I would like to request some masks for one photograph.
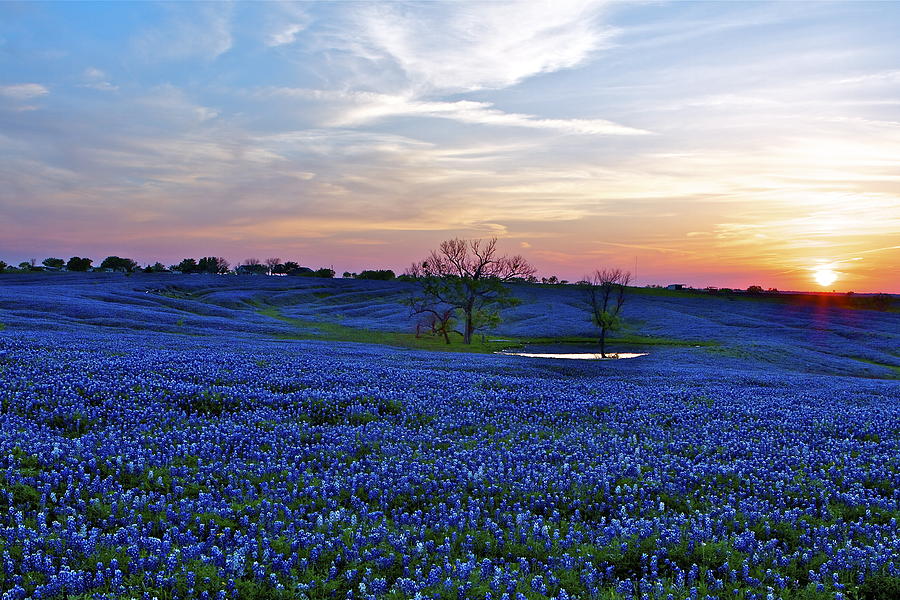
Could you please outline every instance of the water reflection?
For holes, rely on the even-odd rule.
[[[599,353],[541,353],[519,352],[498,352],[498,354],[539,358],[565,359],[574,360],[615,360],[620,359],[635,358],[647,355],[649,353],[607,353],[605,358]]]

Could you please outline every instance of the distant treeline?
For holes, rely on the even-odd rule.
[[[220,257],[209,256],[198,259],[186,258],[179,263],[167,266],[160,262],[142,267],[133,259],[114,256],[108,256],[97,266],[93,266],[93,259],[74,256],[67,261],[61,258],[46,258],[39,265],[35,259],[12,266],[0,260],[0,273],[55,271],[86,272],[119,272],[129,274],[138,272],[149,273],[204,274],[241,274],[302,276],[332,278],[335,274],[333,269],[324,267],[317,269],[301,266],[297,261],[283,261],[279,258],[271,258],[264,261],[253,258],[247,259],[233,268],[227,259]]]
[[[334,278],[335,270],[326,267],[315,269],[303,266],[297,262],[274,257],[263,260],[249,257],[234,267],[225,258],[210,256],[198,259],[186,258],[179,263],[167,266],[160,262],[142,267],[133,259],[116,256],[108,256],[96,267],[92,258],[73,256],[67,260],[53,257],[45,259],[39,263],[34,259],[12,266],[0,259],[0,273],[42,272],[113,272],[128,273],[223,274],[317,277],[322,278]],[[711,287],[696,289],[679,284],[671,284],[667,286],[653,285],[644,286],[650,288],[721,295],[737,294],[744,296],[770,297],[779,296],[798,304],[816,304],[841,308],[866,309],[883,311],[892,310],[896,302],[891,294],[857,294],[850,292],[843,294],[786,294],[774,288],[766,289],[758,285],[751,285],[746,290]],[[411,281],[417,278],[408,274],[397,275],[391,269],[368,269],[356,273],[345,271],[341,277],[355,279],[389,281],[394,280]],[[569,281],[553,276],[538,278],[532,275],[520,279],[521,283],[552,285],[570,285]],[[579,281],[573,285],[583,286],[589,282]]]

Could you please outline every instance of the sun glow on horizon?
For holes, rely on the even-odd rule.
[[[827,287],[833,284],[838,278],[837,273],[831,269],[822,267],[818,267],[814,272],[814,278],[819,285],[823,287]]]

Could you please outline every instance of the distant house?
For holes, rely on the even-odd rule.
[[[670,284],[666,286],[667,291],[668,290],[684,290],[685,288],[685,284]]]
[[[268,269],[265,265],[257,264],[244,264],[239,266],[234,270],[239,275],[267,275]]]
[[[298,269],[294,269],[288,272],[287,275],[294,276],[312,276],[316,272],[312,269],[307,267],[299,267]]]

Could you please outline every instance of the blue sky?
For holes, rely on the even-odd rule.
[[[274,255],[347,270],[403,266],[445,238],[499,236],[505,249],[527,255],[545,272],[575,279],[597,266],[639,266],[638,281],[815,289],[815,272],[827,269],[838,275],[837,289],[900,289],[900,3],[601,3],[72,3],[0,3],[0,257],[9,262],[52,255],[129,255],[143,261],[175,262],[184,256],[223,255],[233,260]]]

